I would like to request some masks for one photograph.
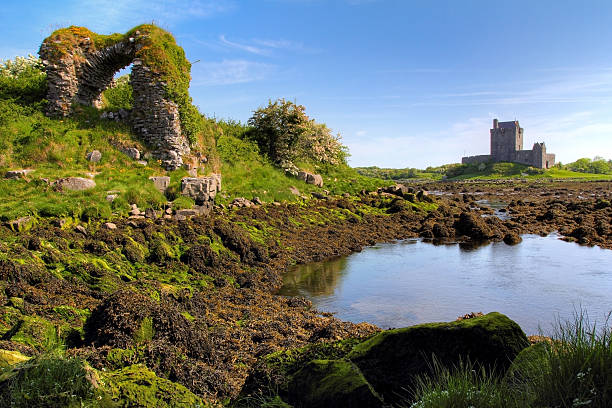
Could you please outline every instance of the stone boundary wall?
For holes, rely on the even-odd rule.
[[[47,115],[64,117],[70,115],[73,103],[99,107],[101,100],[101,94],[111,83],[116,72],[132,63],[130,82],[133,89],[134,103],[130,118],[131,124],[136,132],[154,151],[154,157],[161,160],[165,169],[172,170],[179,168],[183,163],[183,156],[190,154],[189,143],[182,133],[179,113],[177,104],[167,98],[167,86],[151,68],[146,66],[134,54],[143,47],[142,40],[147,37],[136,31],[133,37],[126,38],[110,46],[96,50],[92,39],[88,37],[76,37],[77,43],[59,51],[62,41],[46,41],[41,44],[39,54],[46,68],[48,88],[47,97]]]

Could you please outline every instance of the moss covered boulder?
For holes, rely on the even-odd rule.
[[[133,365],[120,370],[105,374],[104,379],[108,382],[104,390],[118,406],[125,407],[161,408],[166,407],[208,407],[209,405],[182,385],[160,377],[143,365]]]
[[[295,374],[289,386],[289,394],[290,402],[297,408],[306,407],[315,408],[319,407],[324,408],[344,407],[363,408],[378,407],[382,406],[382,401],[357,367],[349,361],[343,360],[313,360]]]
[[[416,376],[426,373],[430,374],[434,355],[441,364],[448,366],[457,365],[460,360],[465,360],[504,372],[519,352],[530,344],[519,326],[503,314],[493,312],[484,316],[447,323],[432,323],[385,331],[356,346],[347,357],[358,366],[368,382],[383,396],[385,403],[397,402],[399,396],[408,394]]]

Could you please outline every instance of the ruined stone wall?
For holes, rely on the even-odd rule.
[[[130,118],[133,128],[154,151],[154,156],[162,161],[162,165],[169,170],[174,170],[183,164],[182,157],[190,153],[188,141],[182,133],[178,105],[167,97],[167,85],[151,68],[144,65],[135,55],[143,46],[139,31],[133,37],[125,38],[116,43],[101,49],[96,49],[92,39],[88,37],[75,37],[69,47],[65,47],[60,40],[51,41],[45,40],[41,46],[39,54],[46,68],[48,86],[47,101],[47,114],[53,116],[69,116],[74,103],[99,107],[101,94],[111,83],[116,72],[133,62],[130,82],[133,89],[134,103]]]
[[[492,156],[490,155],[478,155],[474,156],[462,157],[462,164],[475,164],[484,163],[492,160]]]

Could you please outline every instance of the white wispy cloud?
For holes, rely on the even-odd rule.
[[[269,56],[278,50],[285,50],[295,52],[307,52],[309,53],[316,52],[316,50],[305,47],[303,43],[291,41],[283,39],[260,39],[256,38],[248,40],[228,40],[225,35],[220,35],[219,40],[220,44],[230,48],[238,49],[250,53],[258,55]]]
[[[245,51],[251,53],[259,55],[269,55],[271,50],[251,45],[228,40],[226,39],[225,35],[219,35],[219,39],[221,43],[227,46]]]
[[[601,103],[612,102],[612,70],[607,67],[585,71],[577,71],[569,75],[550,77],[530,81],[505,84],[501,82],[493,89],[486,85],[475,85],[467,91],[422,95],[418,101],[414,101],[410,106],[467,106],[490,105],[518,105],[552,103],[560,104],[567,103]]]
[[[263,80],[271,76],[278,68],[274,65],[244,60],[225,60],[218,62],[205,62],[192,65],[192,86],[204,86],[227,85],[237,84]]]

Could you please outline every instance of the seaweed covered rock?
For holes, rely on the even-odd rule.
[[[144,366],[140,365],[132,365],[117,371],[111,372],[104,375],[104,379],[108,382],[104,390],[112,400],[120,404],[120,406],[136,406],[146,408],[179,407],[179,406],[192,407],[204,407],[208,406],[202,399],[180,384],[158,377],[155,373]]]
[[[494,236],[494,234],[490,227],[487,225],[483,218],[478,215],[466,212],[461,212],[459,220],[455,224],[456,230],[461,234],[469,237],[475,240],[486,240]]]
[[[509,232],[504,236],[503,241],[508,245],[516,245],[522,242],[522,238],[517,233],[513,232]]]
[[[530,344],[519,326],[507,317],[499,313],[493,312],[481,317],[446,323],[432,323],[385,331],[356,346],[347,357],[358,366],[368,382],[383,396],[385,403],[396,402],[399,396],[412,388],[415,377],[426,373],[431,374],[432,360],[433,356],[445,366],[452,366],[468,359],[472,362],[504,372],[518,353]]]
[[[268,259],[268,253],[266,247],[252,240],[242,228],[229,222],[222,221],[216,223],[214,227],[214,232],[219,236],[226,247],[237,253],[242,261],[247,263],[260,262],[266,262]]]
[[[153,299],[131,290],[120,290],[107,298],[100,306],[93,310],[91,315],[86,324],[86,341],[102,345],[125,348],[135,344],[150,341],[161,343],[168,343],[176,347],[184,347],[188,355],[197,356],[207,355],[209,351],[206,327],[196,328],[192,322],[185,318],[173,304],[160,303]]]
[[[357,408],[373,408],[382,406],[382,401],[355,365],[349,361],[343,360],[313,360],[297,372],[289,386],[290,402],[297,408],[303,407],[318,408],[352,407]]]

